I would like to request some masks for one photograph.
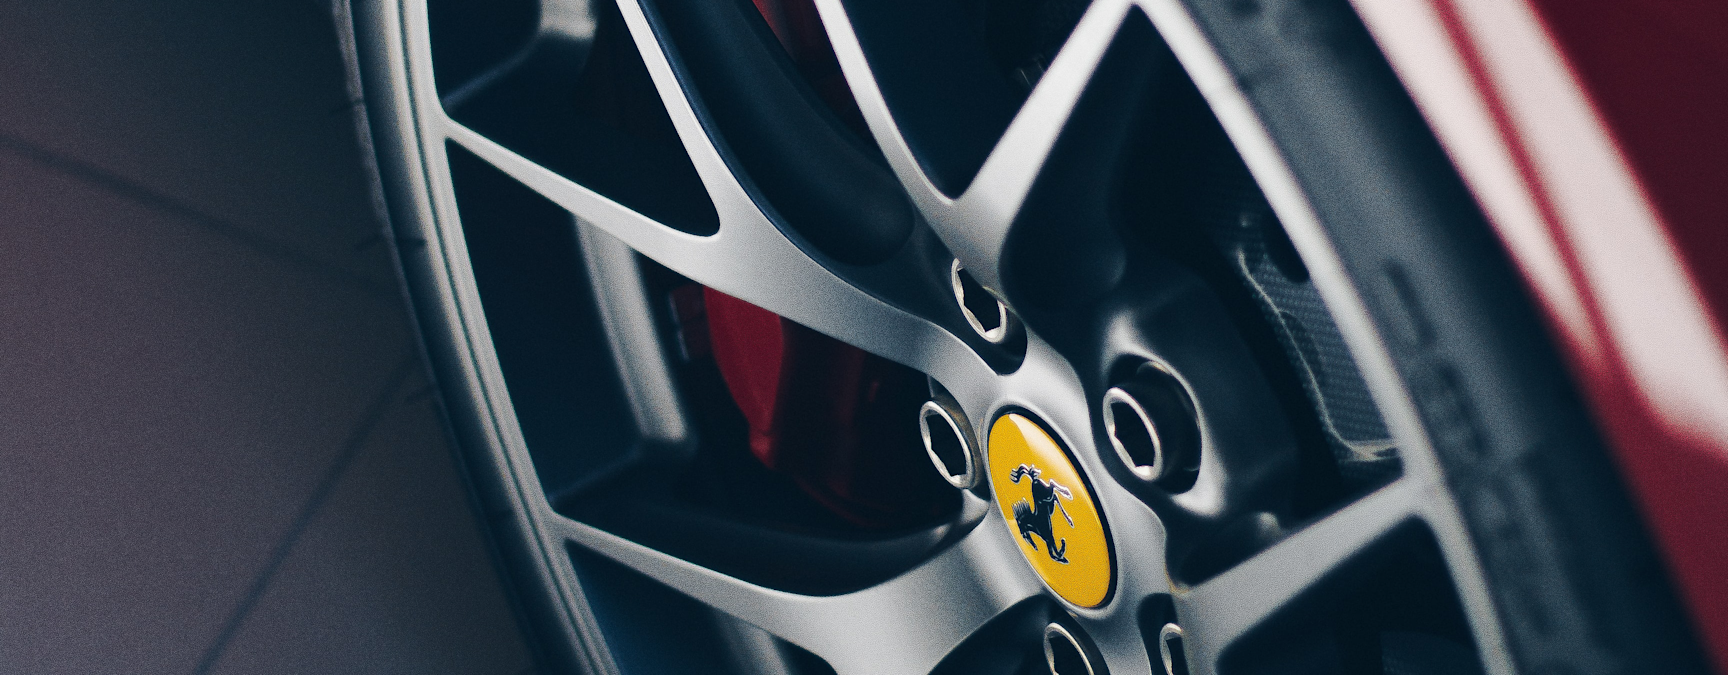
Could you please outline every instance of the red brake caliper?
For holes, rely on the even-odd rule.
[[[917,410],[927,398],[927,386],[921,374],[833,339],[760,308],[711,289],[703,289],[712,352],[729,392],[748,423],[750,452],[767,467],[790,477],[808,494],[843,518],[866,527],[893,527],[930,519],[952,500],[952,491],[926,459],[917,430]]]
[[[866,527],[890,527],[928,520],[952,501],[952,491],[926,459],[917,430],[917,411],[929,394],[923,375],[833,339],[760,308],[705,287],[706,317],[713,356],[731,395],[748,423],[750,452],[768,468],[789,476],[808,494],[844,519]],[[811,1],[807,0],[754,0],[756,6],[810,85],[858,133],[867,134]]]

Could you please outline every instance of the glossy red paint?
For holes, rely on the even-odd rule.
[[[939,514],[955,495],[925,457],[916,422],[918,409],[929,396],[923,375],[865,352],[738,299],[710,289],[703,290],[712,353],[730,393],[749,426],[749,450],[763,464],[792,478],[805,492],[845,519],[864,527],[883,528],[915,524]]]
[[[1534,0],[1533,4],[1654,205],[1690,279],[1705,302],[1718,335],[1728,314],[1728,128],[1728,4],[1709,0],[1642,0],[1636,3],[1599,0]],[[1637,388],[1630,381],[1649,375],[1627,367],[1617,378],[1596,378],[1591,396],[1611,433],[1621,459],[1687,597],[1719,671],[1728,673],[1728,448],[1663,422],[1665,415],[1626,393]]]
[[[1718,321],[1728,314],[1728,132],[1723,128],[1728,121],[1728,3],[1711,0],[1534,0],[1533,4],[1651,198]]]
[[[1728,136],[1720,126],[1727,117],[1728,5],[1670,0],[1631,3],[1590,0],[1390,0],[1356,4],[1523,271],[1563,348],[1719,670],[1728,672],[1728,406],[1728,357],[1721,326],[1728,309]]]

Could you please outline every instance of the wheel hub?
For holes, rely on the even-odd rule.
[[[1075,461],[1037,421],[1018,412],[999,416],[991,429],[988,455],[989,475],[993,495],[1008,529],[1017,537],[1019,549],[1042,580],[1060,597],[1080,607],[1099,607],[1108,600],[1114,584],[1114,556],[1101,511]]]

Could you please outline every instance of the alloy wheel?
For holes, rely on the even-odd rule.
[[[1055,673],[1516,672],[1495,600],[1436,443],[1375,317],[1274,132],[1189,6],[1174,0],[991,0],[980,2],[552,0],[477,6],[409,1],[356,7],[368,103],[388,190],[415,302],[471,467],[552,657],[594,673],[737,667],[742,671],[872,673]]]

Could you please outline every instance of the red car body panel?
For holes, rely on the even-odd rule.
[[[1728,316],[1728,136],[1721,127],[1728,113],[1728,5],[1701,1],[1511,0],[1357,0],[1356,6],[1458,167],[1538,298],[1664,557],[1718,670],[1728,673],[1728,352],[1724,346],[1722,317]]]

